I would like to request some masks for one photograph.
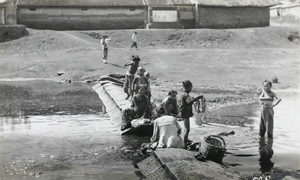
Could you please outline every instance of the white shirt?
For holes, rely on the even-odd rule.
[[[153,136],[151,137],[151,141],[157,141],[158,139],[158,146],[156,147],[171,147],[169,146],[176,148],[183,148],[184,146],[183,140],[182,139],[178,134],[178,130],[182,128],[180,126],[178,123],[176,118],[172,116],[164,116],[157,118],[154,122],[154,127]]]
[[[137,42],[137,35],[134,33],[132,36],[132,41]]]
[[[108,48],[108,41],[111,39],[107,38],[104,40],[103,37],[100,41],[100,43],[102,46],[102,50],[105,50],[103,49]],[[103,44],[103,39],[105,42],[105,44]]]

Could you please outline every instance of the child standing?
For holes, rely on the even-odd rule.
[[[137,94],[139,89],[142,87],[145,87],[146,91],[146,95],[147,93],[148,85],[148,81],[145,77],[144,74],[146,71],[143,67],[139,67],[137,71],[138,76],[134,78],[132,85],[132,87],[134,94]]]
[[[150,79],[150,74],[147,70],[144,74],[144,75],[148,82],[148,87],[146,91],[146,95],[148,96],[150,102],[151,98],[151,94]]]
[[[124,88],[124,92],[127,94],[126,101],[130,96],[133,97],[133,94],[132,83],[134,79],[135,74],[139,66],[139,62],[140,60],[139,56],[132,56],[132,61],[127,62],[123,65],[125,66],[129,66],[129,68],[126,73],[125,77]]]
[[[188,139],[188,137],[190,130],[190,117],[194,116],[193,115],[193,103],[197,101],[203,97],[202,95],[195,98],[191,97],[190,97],[189,93],[191,92],[192,88],[193,87],[191,82],[188,80],[182,81],[183,85],[184,94],[180,97],[179,102],[180,105],[179,106],[180,116],[184,122],[184,129],[185,127],[184,134],[184,142],[186,147],[188,145],[186,144],[192,141]]]
[[[260,137],[264,137],[264,136],[267,130],[267,134],[268,138],[273,138],[274,114],[273,107],[274,107],[282,100],[280,99],[279,99],[273,91],[271,91],[272,84],[270,81],[266,80],[261,84],[263,85],[263,89],[261,94],[259,98],[261,102],[261,113],[260,128],[260,132],[259,130]],[[275,98],[277,100],[274,104],[273,102]]]

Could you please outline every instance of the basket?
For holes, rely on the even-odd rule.
[[[214,135],[210,135],[205,138],[204,139],[199,150],[200,153],[206,158],[216,162],[221,163],[226,151],[226,144],[223,138],[219,136]]]

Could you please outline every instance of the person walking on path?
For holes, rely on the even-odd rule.
[[[282,100],[280,99],[279,99],[273,91],[271,91],[272,84],[270,81],[266,80],[265,80],[262,85],[263,85],[263,89],[261,94],[259,98],[261,102],[261,111],[260,128],[259,133],[260,137],[264,137],[264,136],[267,130],[267,134],[268,138],[273,138],[273,134],[274,118],[274,114],[273,107],[274,107]],[[275,98],[277,100],[274,104],[273,102]]]
[[[188,139],[188,137],[190,130],[190,117],[194,116],[193,115],[193,103],[197,101],[203,97],[203,95],[201,95],[195,98],[191,97],[190,96],[189,94],[192,90],[192,83],[188,80],[186,80],[182,82],[183,84],[184,94],[180,97],[179,104],[180,117],[181,117],[184,123],[184,129],[185,127],[184,134],[184,142],[186,147],[188,143],[192,142],[192,141]]]
[[[125,77],[124,88],[123,86],[124,92],[127,94],[126,101],[130,96],[133,97],[133,94],[132,83],[134,79],[135,74],[139,66],[140,59],[139,56],[132,56],[132,61],[129,61],[124,64],[124,66],[129,66],[129,68],[126,73]]]
[[[138,51],[137,42],[137,32],[135,31],[132,35],[132,45],[130,49],[131,51],[134,46]]]
[[[103,63],[107,64],[108,62],[107,63],[108,49],[108,41],[111,40],[110,37],[106,36],[103,36],[100,41],[101,47],[102,45],[103,57]]]

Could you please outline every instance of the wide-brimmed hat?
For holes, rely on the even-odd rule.
[[[188,86],[192,85],[191,81],[187,80],[185,80],[182,82],[184,86]]]

